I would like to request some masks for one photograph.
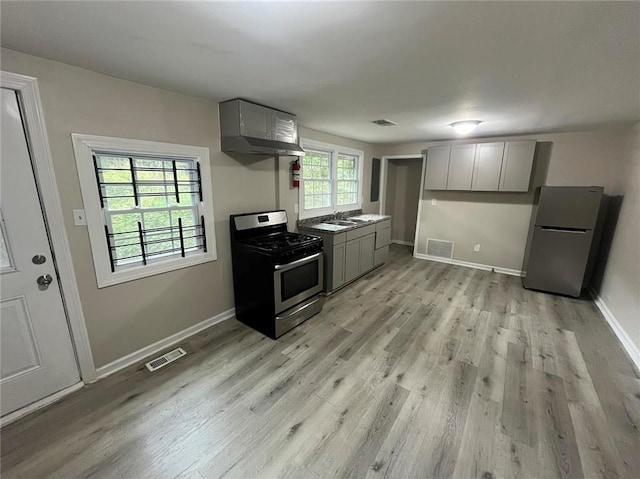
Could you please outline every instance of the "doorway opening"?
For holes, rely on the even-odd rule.
[[[418,156],[396,158],[392,157],[386,157],[384,191],[384,202],[381,206],[386,214],[392,216],[391,242],[414,247],[420,199],[423,158]]]

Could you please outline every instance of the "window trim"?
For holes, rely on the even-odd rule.
[[[200,264],[217,260],[217,252],[215,238],[215,227],[209,149],[204,147],[90,135],[71,133],[84,208],[98,288],[106,287]],[[112,272],[109,257],[108,246],[104,231],[104,217],[100,202],[92,155],[94,150],[125,154],[134,154],[181,158],[192,158],[199,162],[201,170],[203,202],[200,207],[205,219],[206,252],[159,261],[146,265],[135,266]]]
[[[331,206],[323,208],[304,209],[304,186],[303,173],[301,170],[301,179],[298,198],[299,206],[299,219],[305,219],[333,214],[336,210],[345,211],[349,211],[362,209],[363,197],[363,179],[364,151],[305,138],[300,138],[302,148],[327,152],[331,154]],[[358,202],[346,205],[337,205],[337,156],[341,154],[357,156],[357,183],[358,187],[357,196]],[[302,161],[300,166],[303,168]]]

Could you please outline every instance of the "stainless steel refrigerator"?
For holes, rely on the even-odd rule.
[[[556,187],[542,186],[537,194],[525,256],[523,284],[525,288],[545,291],[578,297],[589,278],[596,254],[604,211],[603,188],[598,186],[584,187]]]

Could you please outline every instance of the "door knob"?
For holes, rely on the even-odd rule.
[[[38,285],[44,288],[45,290],[53,281],[53,279],[51,275],[47,274],[38,277],[37,280]]]

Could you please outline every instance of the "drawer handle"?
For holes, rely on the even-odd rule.
[[[585,234],[587,230],[581,229],[565,229],[561,228],[545,227],[541,227],[541,230],[545,231],[556,232],[566,233],[579,234]]]
[[[319,295],[316,299],[305,304],[301,306],[293,311],[281,316],[276,316],[276,320],[281,320],[286,319],[297,314],[298,313],[311,306],[315,304],[322,299],[323,299],[323,295]]]

